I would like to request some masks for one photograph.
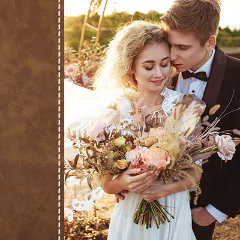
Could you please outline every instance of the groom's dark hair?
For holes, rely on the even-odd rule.
[[[165,29],[187,32],[194,32],[195,34],[200,40],[201,45],[203,46],[209,38],[213,35],[217,36],[220,18],[221,8],[221,0],[175,0],[175,1],[171,8],[167,12],[161,19],[163,24],[167,28]]]

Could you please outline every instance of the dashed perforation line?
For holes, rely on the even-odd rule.
[[[60,42],[61,31],[60,33],[61,27],[61,18],[60,14],[61,0],[58,0],[58,240],[62,239],[61,238],[61,221],[60,223],[61,217],[61,204],[60,199],[61,201],[61,194],[60,196],[61,191],[60,187],[61,187],[61,150],[60,146],[61,142],[60,137],[61,130],[60,125],[61,121],[60,118],[61,114],[60,113],[61,107],[60,102],[61,104],[60,97],[61,97],[60,90],[61,90],[60,83],[61,71],[60,73],[61,68],[61,64],[60,55],[61,57],[60,51],[61,49]]]

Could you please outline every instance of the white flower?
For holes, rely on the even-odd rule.
[[[233,141],[231,136],[227,135],[220,135],[222,136],[216,135],[215,140],[217,144],[218,148],[218,149],[217,153],[219,157],[223,160],[231,160],[236,150],[235,145],[235,143]]]
[[[103,192],[104,192],[102,188],[101,187],[97,187],[94,191],[93,189],[92,196],[92,197],[94,200],[102,198]]]
[[[128,130],[123,130],[122,133],[123,136],[129,136],[127,135],[132,136],[134,135],[132,131]]]
[[[78,211],[82,211],[83,210],[82,205],[83,205],[82,202],[81,203],[78,199],[74,199],[72,202],[72,206],[74,210]]]
[[[72,202],[72,207],[73,205],[74,210],[79,211],[90,211],[94,205],[93,199],[92,198],[89,200],[85,199],[85,200],[80,202],[78,199],[74,199]]]
[[[132,150],[131,150],[125,154],[125,155],[127,162],[131,162],[132,165],[135,165],[136,164],[137,156],[142,156],[144,152],[145,153],[146,152],[148,148],[146,147],[138,147],[140,148],[136,148]]]
[[[98,187],[95,189],[86,196],[83,201],[79,201],[78,199],[74,199],[72,202],[72,206],[74,210],[81,212],[82,211],[90,211],[94,205],[94,200],[100,199],[101,198],[104,191],[103,190],[101,187]],[[68,212],[72,211],[69,208]]]
[[[64,218],[67,217],[68,217],[68,222],[72,222],[73,218],[73,214],[72,210],[68,208],[64,208]]]
[[[94,204],[93,200],[89,200],[91,201],[85,201],[81,202],[83,203],[83,210],[88,211],[89,212],[92,208],[94,205]]]
[[[80,184],[80,179],[79,179],[74,176],[71,176],[67,178],[66,183],[68,187],[76,184],[76,185]]]

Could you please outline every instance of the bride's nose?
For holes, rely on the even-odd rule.
[[[159,67],[161,66],[155,68],[154,77],[158,78],[156,77],[162,77],[163,75],[162,69]]]

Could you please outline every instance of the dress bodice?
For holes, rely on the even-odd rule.
[[[166,87],[165,87],[161,93],[159,94],[164,97],[162,104],[161,111],[162,109],[164,113],[167,117],[170,113],[171,114],[173,107],[182,99],[183,95],[182,93],[172,90]],[[128,113],[132,111],[131,103],[124,95],[119,102],[118,104],[118,108],[124,118],[129,119],[133,119],[133,116]],[[153,116],[155,112],[160,111],[158,110],[152,112]]]

